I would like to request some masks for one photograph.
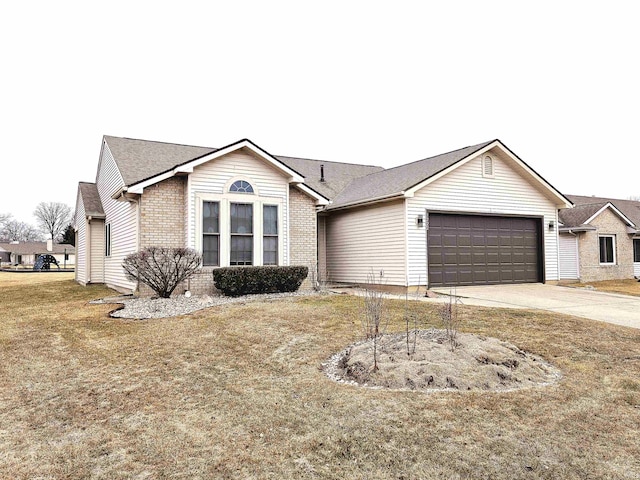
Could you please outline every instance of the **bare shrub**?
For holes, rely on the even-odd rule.
[[[378,371],[378,366],[377,360],[378,354],[379,340],[383,333],[386,327],[384,307],[385,307],[383,287],[383,271],[380,272],[378,277],[373,271],[367,275],[367,285],[364,290],[364,313],[362,323],[365,336],[368,339],[372,339],[373,345],[373,356],[374,362],[373,371]]]
[[[184,248],[148,247],[124,258],[123,267],[128,279],[148,285],[160,298],[169,298],[178,285],[189,278],[199,269],[201,262],[201,255],[193,249]]]
[[[439,306],[439,315],[446,334],[446,340],[449,345],[450,352],[453,352],[459,345],[457,338],[460,323],[460,319],[458,306],[460,302],[454,291],[450,292],[448,303],[447,301]]]
[[[406,290],[405,295],[404,317],[406,330],[406,351],[408,357],[415,355],[417,335],[419,330],[419,317],[417,313],[413,312],[409,312],[408,305],[409,294]],[[416,301],[420,298],[420,279],[419,277],[417,290],[414,295]],[[413,340],[411,340],[411,336],[413,336]],[[414,327],[411,330],[410,326]]]

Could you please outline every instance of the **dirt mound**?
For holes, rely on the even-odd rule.
[[[451,352],[444,330],[432,329],[410,333],[408,348],[406,333],[384,335],[378,341],[378,370],[374,371],[372,340],[356,343],[335,355],[324,366],[325,373],[334,380],[375,388],[402,389],[418,391],[451,390],[456,391],[505,391],[551,384],[561,377],[560,371],[540,357],[528,353],[509,343],[493,338],[461,333],[457,335],[458,346]],[[407,347],[412,354],[407,355]]]

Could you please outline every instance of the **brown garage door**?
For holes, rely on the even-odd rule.
[[[542,281],[542,257],[541,250],[540,219],[530,218],[469,215],[439,214],[430,213],[427,233],[428,249],[428,273],[430,286],[444,286],[511,283],[533,283]]]

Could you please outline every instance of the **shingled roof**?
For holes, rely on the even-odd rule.
[[[282,156],[276,156],[279,160],[305,177],[305,184],[328,199],[334,198],[341,192],[355,179],[384,170],[382,167],[356,164],[298,158]],[[321,179],[321,166],[323,171],[323,182]]]
[[[153,141],[142,140],[109,136],[103,136],[105,141],[123,178],[125,185],[132,185],[166,172],[178,166],[219,150],[215,148],[184,145]]]
[[[587,229],[591,226],[585,223],[601,209],[610,203],[628,219],[633,222],[636,228],[640,230],[640,203],[639,201],[590,196],[566,195],[574,204],[574,208],[559,210],[559,219],[562,224],[564,229],[575,229],[580,228]]]
[[[276,156],[264,153],[305,178],[303,184],[332,202],[327,209],[340,208],[404,195],[405,192],[497,141],[492,140],[389,169],[376,166],[308,159],[288,156]],[[199,159],[215,152],[222,153],[234,144],[223,148],[201,147],[109,136],[105,136],[104,139],[127,186],[135,185],[170,171],[177,167]],[[325,177],[321,180],[321,166]]]
[[[477,145],[467,147],[450,152],[374,173],[354,179],[351,183],[336,196],[330,208],[335,208],[357,203],[362,203],[372,200],[401,194],[412,187],[433,176],[495,141],[491,140]]]
[[[75,246],[68,244],[59,244],[53,243],[51,252],[47,250],[47,242],[20,242],[18,243],[0,243],[0,248],[8,252],[21,255],[36,254],[45,254],[50,253],[61,254],[65,253],[70,254],[75,254]]]
[[[83,182],[79,182],[79,189],[82,199],[86,216],[103,217],[105,214],[102,205],[97,187],[95,183]]]

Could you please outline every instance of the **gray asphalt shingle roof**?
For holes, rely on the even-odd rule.
[[[80,194],[82,198],[85,210],[85,215],[98,216],[104,216],[104,212],[97,187],[95,183],[83,182],[79,182],[79,186]]]
[[[52,247],[52,252],[47,251],[47,242],[21,242],[17,244],[7,243],[0,243],[0,248],[8,252],[22,255],[35,254],[45,254],[50,253],[61,254],[66,253],[71,254],[75,254],[75,247],[69,244],[58,244],[54,243]]]
[[[305,177],[305,184],[333,202],[328,208],[337,208],[401,194],[412,187],[433,176],[483,148],[496,140],[485,142],[389,169],[376,166],[317,160],[285,156],[273,156],[278,160]],[[219,150],[211,147],[200,147],[117,137],[105,136],[105,140],[123,177],[125,184],[129,186],[171,170],[178,166]],[[320,165],[324,165],[324,182],[320,181]]]
[[[214,148],[191,146],[160,142],[108,136],[103,136],[111,152],[126,185],[130,186],[168,171],[178,166],[218,150]]]
[[[496,140],[492,140],[476,145],[467,147],[450,152],[374,173],[354,179],[344,190],[335,197],[333,203],[329,208],[333,208],[363,202],[377,198],[391,196],[405,191],[440,172],[488,145]]]
[[[565,196],[574,203],[576,207],[569,209],[564,209],[559,211],[559,219],[566,228],[579,227],[584,226],[587,220],[600,210],[601,208],[610,203],[631,221],[636,225],[636,228],[640,228],[640,202],[631,200],[616,199],[603,197],[568,195]]]
[[[305,177],[305,184],[328,199],[334,198],[350,184],[354,179],[384,170],[383,167],[327,161],[281,156],[276,156],[279,160]],[[324,166],[324,182],[320,181],[321,175],[321,166]]]

